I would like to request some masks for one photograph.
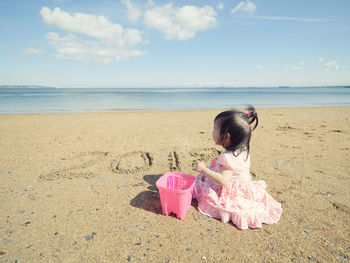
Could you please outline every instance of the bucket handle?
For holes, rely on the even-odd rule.
[[[174,185],[173,187],[173,176],[169,176],[168,178],[169,182],[169,188],[172,189],[173,189]]]

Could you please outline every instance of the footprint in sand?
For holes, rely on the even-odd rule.
[[[341,212],[345,213],[349,215],[350,213],[350,208],[347,206],[343,204],[336,202],[334,202],[330,201],[330,202],[335,209]]]
[[[138,151],[134,152],[132,152],[124,154],[116,158],[116,160],[113,160],[111,165],[112,167],[112,171],[116,173],[131,173],[140,171],[144,171],[151,167],[153,163],[153,159],[152,155],[148,152]]]
[[[291,126],[287,123],[283,126],[280,126],[276,129],[280,131],[297,130],[298,129]]]
[[[337,129],[335,130],[331,130],[331,132],[336,133],[345,133],[341,130]]]
[[[94,177],[99,172],[100,168],[100,163],[107,160],[106,159],[109,154],[108,152],[93,151],[95,152],[82,152],[78,154],[69,160],[69,165],[61,164],[59,168],[47,174],[40,175],[38,179],[40,181],[50,181],[62,179],[84,178],[88,179]]]

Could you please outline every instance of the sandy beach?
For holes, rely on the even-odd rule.
[[[265,225],[260,229],[241,231],[230,223],[226,224],[200,214],[194,201],[184,220],[162,215],[160,201],[155,182],[163,174],[169,171],[179,171],[196,175],[192,165],[198,160],[203,160],[209,165],[211,159],[222,149],[214,144],[211,138],[214,117],[220,110],[85,113],[57,114],[0,115],[0,262],[219,262],[350,262],[350,107],[258,109],[259,126],[253,133],[251,144],[251,170],[254,180],[265,180],[268,186],[267,191],[282,204],[283,212],[280,222],[274,225]]]

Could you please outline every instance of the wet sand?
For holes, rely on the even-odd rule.
[[[5,115],[0,115],[0,262],[345,262],[349,262],[350,250],[350,107],[259,109],[259,126],[253,133],[251,144],[251,170],[255,180],[265,180],[268,186],[267,191],[283,205],[283,212],[280,222],[274,225],[264,225],[262,229],[240,231],[232,223],[225,224],[201,214],[197,209],[194,201],[184,220],[162,215],[160,202],[155,182],[164,173],[177,170],[196,175],[192,165],[198,160],[203,160],[208,164],[222,149],[214,144],[211,138],[213,119],[220,110],[141,112]]]

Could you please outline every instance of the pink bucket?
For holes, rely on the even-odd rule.
[[[185,218],[187,212],[190,208],[194,186],[195,180],[197,178],[191,175],[173,172],[169,172],[162,176],[157,180],[156,185],[159,190],[163,214],[168,215],[172,212],[176,214],[177,218],[181,219],[181,220]]]

